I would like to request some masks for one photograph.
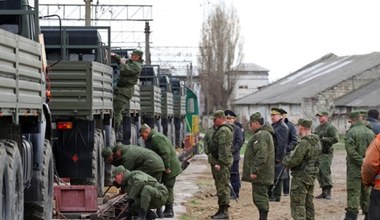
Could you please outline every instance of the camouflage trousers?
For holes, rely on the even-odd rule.
[[[146,185],[145,185],[141,191],[140,195],[138,198],[134,198],[135,202],[130,206],[130,210],[134,212],[138,212],[140,208],[141,209],[146,210],[150,209],[154,209],[161,208],[164,204],[165,206],[168,196],[168,191],[166,187],[162,184],[157,184],[156,186]]]
[[[268,190],[270,189],[271,185],[265,185],[258,183],[252,183],[252,196],[253,202],[259,211],[269,211],[269,201]]]
[[[168,195],[167,204],[173,204],[174,202],[174,188],[176,180],[176,176],[170,178],[166,178],[166,177],[165,173],[162,177],[162,182],[166,187],[168,191]]]
[[[229,181],[230,175],[230,167],[221,165],[221,169],[219,171],[215,170],[214,166],[211,167],[211,169],[217,193],[218,200],[218,204],[219,206],[224,205],[229,205],[230,201],[230,196],[231,192],[229,184],[230,184],[230,179]]]
[[[358,213],[359,207],[359,205],[363,212],[368,212],[369,207],[370,193],[370,189],[362,184],[361,178],[360,177],[354,178],[347,177],[347,206],[346,211],[352,213]]]
[[[315,218],[315,213],[313,200],[314,196],[313,197],[314,187],[314,183],[306,183],[306,182],[302,180],[302,176],[293,176],[292,180],[291,181],[290,203],[291,207],[291,214],[294,220],[314,220]],[[315,176],[314,179],[315,181]]]
[[[114,113],[113,118],[114,116],[114,128],[117,129],[118,129],[123,119],[123,115],[122,114],[123,112],[126,108],[129,103],[130,98],[131,99],[134,89],[133,87],[131,88],[116,88],[114,92],[113,103],[113,107]]]
[[[329,187],[331,188],[333,184],[332,182],[331,173],[331,166],[333,158],[333,153],[328,153],[330,154],[321,154],[319,158],[319,172],[317,176],[317,179],[321,188]]]

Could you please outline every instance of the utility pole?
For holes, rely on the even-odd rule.
[[[84,0],[85,4],[85,26],[91,26],[91,4],[92,0]]]
[[[144,28],[145,32],[144,31],[145,35],[145,55],[146,53],[145,57],[146,57],[145,63],[148,65],[152,64],[151,63],[150,48],[149,40],[150,38],[150,29],[149,22],[145,22],[145,30]]]

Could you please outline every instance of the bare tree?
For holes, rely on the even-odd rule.
[[[204,99],[205,113],[208,114],[216,109],[225,109],[235,86],[238,77],[237,73],[233,71],[233,65],[238,66],[242,63],[243,55],[242,48],[244,43],[240,37],[240,23],[235,9],[231,6],[228,10],[223,3],[214,7],[208,18],[203,24],[201,34],[201,41],[199,47],[199,52],[198,65],[200,76],[201,88]]]

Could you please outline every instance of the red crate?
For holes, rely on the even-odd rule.
[[[97,191],[95,186],[89,185],[59,185],[54,187],[54,194],[56,205],[57,210],[61,212],[97,212]]]

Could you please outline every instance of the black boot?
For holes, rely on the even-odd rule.
[[[215,218],[213,217],[216,216],[220,214],[222,212],[221,207],[220,205],[218,209],[218,210],[215,214],[211,216],[211,218]]]
[[[347,210],[346,215],[344,220],[357,220],[357,213],[353,213],[348,211]]]
[[[326,191],[325,199],[331,199],[332,198],[331,193],[331,187],[326,187],[325,193]]]
[[[163,217],[168,218],[173,218],[174,216],[173,208],[173,204],[169,204],[169,203],[165,205],[165,209],[163,213]]]
[[[260,210],[259,213],[259,220],[267,220],[268,215],[268,211]]]
[[[368,220],[368,212],[364,212],[363,215],[364,213],[364,220]]]
[[[156,211],[157,218],[163,218],[164,216],[162,209],[162,206],[160,209],[159,207]]]
[[[326,189],[324,186],[322,189],[322,193],[314,198],[318,199],[322,199],[326,198]]]
[[[152,220],[157,218],[157,214],[153,211],[149,209],[147,212],[146,216],[146,220]]]
[[[136,220],[146,220],[147,211],[148,210],[140,209],[138,215],[135,219]]]
[[[229,216],[228,211],[229,205],[222,205],[220,206],[220,210],[219,214],[217,214],[211,217],[213,219],[229,219]]]

